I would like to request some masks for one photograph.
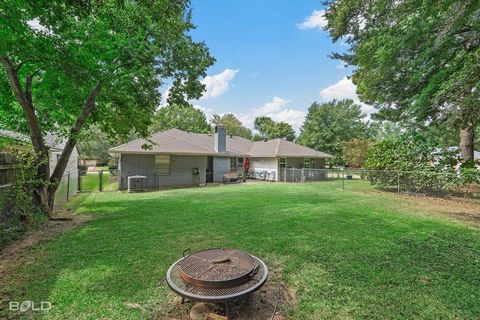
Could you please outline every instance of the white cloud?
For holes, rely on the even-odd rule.
[[[196,104],[194,104],[193,107],[197,109],[202,111],[205,115],[208,122],[211,118],[212,118],[215,113],[213,108],[204,107],[200,105]]]
[[[228,68],[220,73],[212,76],[207,76],[201,81],[205,86],[206,91],[204,93],[201,99],[205,99],[212,98],[219,96],[224,93],[228,90],[230,86],[230,82],[240,70],[236,69],[230,69]]]
[[[161,100],[159,105],[157,109],[157,110],[159,109],[167,106],[167,100],[169,96],[172,85],[168,85],[165,90],[161,95]]]
[[[34,18],[34,19],[27,21],[27,24],[31,30],[49,35],[52,34],[51,30],[41,24],[39,19],[38,18]]]
[[[250,112],[245,113],[235,114],[245,127],[252,129],[254,128],[254,121],[256,117],[267,116],[278,122],[282,121],[290,124],[297,132],[302,124],[306,114],[304,111],[288,108],[285,106],[292,101],[276,96],[274,96],[271,101],[267,102],[261,106],[256,108],[252,108]]]
[[[320,97],[325,100],[342,99],[352,99],[354,102],[362,107],[362,111],[369,115],[375,112],[375,108],[360,101],[360,100],[356,92],[356,87],[351,80],[346,77],[332,85],[320,91]]]
[[[273,114],[274,114],[282,110],[285,105],[291,101],[275,96],[274,96],[271,101],[266,103],[262,106],[258,108],[253,109],[256,113],[264,115]]]
[[[332,85],[320,91],[320,97],[326,100],[339,99],[347,99],[358,100],[358,97],[356,93],[356,87],[351,80],[346,77]]]
[[[325,17],[325,10],[314,10],[310,16],[306,17],[304,21],[303,22],[296,25],[299,29],[303,30],[310,29],[317,29],[321,30],[325,27],[327,26],[327,20]]]

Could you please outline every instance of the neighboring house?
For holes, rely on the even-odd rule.
[[[88,167],[97,167],[97,164],[98,160],[96,159],[79,159],[79,165],[85,166]]]
[[[55,205],[65,201],[76,193],[78,188],[78,149],[75,147],[70,157],[61,182],[57,191],[55,198]],[[57,137],[55,134],[47,133],[45,137],[44,136],[45,143],[49,149],[49,164],[50,174],[52,173],[65,146],[65,141]],[[30,144],[30,140],[27,136],[14,132],[6,130],[0,130],[0,137],[10,138],[11,140],[22,142],[22,145]],[[8,180],[10,181],[3,181],[9,183],[14,183],[14,175]],[[1,163],[0,164],[0,178],[2,175]]]
[[[191,133],[176,129],[172,129],[154,134],[148,139],[140,139],[109,149],[110,153],[119,154],[120,189],[126,189],[129,176],[140,175],[148,177],[148,188],[168,186],[197,185],[212,182],[222,182],[224,173],[234,171],[241,173],[247,158],[250,164],[250,174],[255,176],[262,175],[273,181],[283,181],[281,178],[282,168],[325,168],[325,158],[330,158],[330,155],[281,139],[254,142],[241,137],[226,134],[225,128],[217,126],[214,134]]]
[[[56,135],[49,133],[45,137],[45,143],[49,148],[49,156],[50,174],[52,174],[54,169],[63,150],[65,146],[66,141],[59,139]],[[72,174],[76,176],[78,171],[78,151],[76,146],[73,150],[64,173],[64,177],[69,174]]]
[[[460,147],[456,146],[451,146],[444,149],[440,148],[435,148],[434,151],[434,159],[433,164],[438,165],[441,159],[443,152],[446,151],[451,152],[454,157],[456,161],[456,164],[454,164],[453,169],[457,170],[459,172],[462,161],[461,162],[462,157]],[[474,151],[474,157],[475,165],[479,170],[480,168],[480,152],[476,151]]]

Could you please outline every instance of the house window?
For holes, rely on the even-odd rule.
[[[230,158],[230,170],[232,171],[236,170],[237,160],[237,158]]]
[[[171,159],[170,155],[155,155],[155,170],[156,174],[161,175],[169,175],[170,173]]]
[[[280,168],[284,168],[286,167],[287,159],[285,158],[280,158],[279,163]]]
[[[304,163],[303,167],[306,168],[310,168],[311,163],[311,159],[309,158],[304,158]]]

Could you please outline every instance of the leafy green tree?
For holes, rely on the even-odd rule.
[[[231,113],[227,113],[222,116],[215,114],[210,121],[215,125],[221,125],[225,127],[228,134],[239,136],[248,139],[252,139],[252,134],[251,130],[243,126],[241,121],[236,118],[235,115]]]
[[[252,138],[253,141],[262,141],[264,139],[259,133],[255,133]]]
[[[267,139],[271,137],[274,133],[275,127],[275,123],[270,117],[264,116],[259,117],[255,118],[254,122],[254,126],[257,131],[258,131],[260,136]]]
[[[42,163],[38,168],[38,175],[43,182],[35,191],[35,200],[46,214],[52,213],[55,192],[61,179],[72,151],[82,130],[95,123],[109,136],[129,134],[132,130],[146,137],[151,120],[160,100],[159,87],[166,78],[174,80],[169,97],[170,103],[199,98],[205,86],[197,79],[206,76],[206,70],[214,61],[204,43],[195,43],[188,33],[193,28],[188,0],[170,1],[166,0],[134,1],[111,0],[99,1],[88,0],[80,1],[19,1],[1,1],[0,6],[0,48],[0,126],[29,134],[35,152],[41,158],[47,155],[48,149],[43,138],[47,131],[55,132],[67,140],[65,147],[53,172],[49,172],[48,164]]]
[[[350,140],[342,142],[342,159],[350,166],[362,168],[363,167],[366,155],[369,149],[372,147],[373,143],[372,140],[359,138],[355,138]]]
[[[211,131],[211,128],[207,121],[204,113],[200,110],[188,104],[173,104],[160,108],[156,113],[151,127],[151,131],[154,132],[164,131],[170,129],[175,128],[186,131],[200,133],[207,133]]]
[[[290,141],[294,141],[296,137],[295,132],[292,126],[289,124],[285,122],[277,122],[275,128],[275,138],[281,138]]]
[[[455,169],[459,163],[458,152],[454,150],[441,150],[434,145],[423,135],[417,132],[410,131],[397,136],[386,139],[373,145],[367,152],[364,167],[369,170],[368,177],[372,184],[386,190],[397,190],[400,182],[402,190],[417,192],[430,192],[447,190],[452,186],[457,186],[461,181],[459,176]]]
[[[327,28],[336,42],[339,38],[347,39],[352,48],[346,53],[335,53],[332,57],[340,59],[348,64],[357,66],[353,74],[353,81],[362,100],[378,108],[377,118],[395,121],[408,121],[412,119],[420,126],[434,125],[441,123],[457,129],[463,158],[467,160],[472,159],[474,147],[474,133],[480,119],[480,74],[479,70],[480,60],[480,2],[443,0],[433,1],[414,0],[408,1],[386,0],[327,0]]]
[[[107,151],[118,143],[112,142],[112,138],[103,132],[101,130],[99,127],[94,125],[84,131],[79,137],[77,146],[79,151],[80,158],[92,159],[96,159],[100,162],[104,163],[108,163],[111,157]]]
[[[365,138],[369,136],[368,125],[364,120],[366,116],[361,110],[360,106],[355,104],[352,99],[336,100],[320,104],[315,102],[309,107],[307,115],[300,130],[301,132],[297,142],[311,148],[329,153],[337,157],[335,161],[340,162],[342,155],[342,142],[350,140],[354,138]]]
[[[265,116],[255,118],[254,125],[255,129],[258,130],[259,134],[261,138],[271,139],[282,138],[291,141],[295,140],[295,132],[293,128],[290,124],[283,122],[276,122],[269,117]]]

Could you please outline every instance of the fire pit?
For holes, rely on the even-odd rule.
[[[167,273],[167,282],[170,288],[181,297],[196,301],[213,302],[224,302],[239,299],[248,295],[259,289],[266,282],[268,275],[268,270],[266,265],[258,258],[238,250],[228,249],[210,249],[199,251],[183,257],[174,263],[169,269]]]

